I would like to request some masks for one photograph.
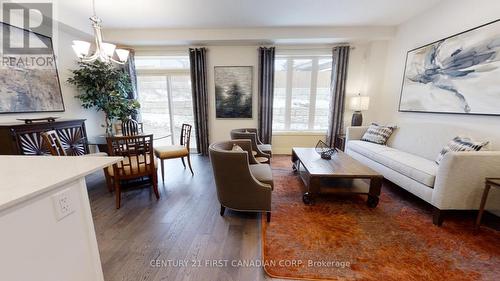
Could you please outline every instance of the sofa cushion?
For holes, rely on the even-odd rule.
[[[419,156],[394,149],[387,150],[374,154],[371,159],[404,175],[429,187],[433,187],[438,169],[438,165],[432,161]]]
[[[271,188],[273,188],[273,182],[272,171],[270,165],[266,164],[251,164],[253,165],[249,165],[250,170],[253,176],[258,180],[263,183],[271,185]]]
[[[438,167],[438,165],[432,161],[416,155],[408,153],[386,146],[358,140],[352,140],[348,142],[347,147],[351,150],[400,173],[429,187],[433,187]]]
[[[360,154],[369,158],[373,158],[372,156],[383,151],[391,150],[395,150],[394,149],[386,146],[373,143],[359,140],[351,140],[347,142],[347,147],[352,150]]]

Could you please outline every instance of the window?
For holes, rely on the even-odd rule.
[[[140,112],[145,131],[153,133],[155,137],[155,143],[160,145],[179,144],[181,127],[183,123],[194,124],[192,96],[191,91],[191,83],[189,69],[189,56],[135,56],[135,64],[137,72],[139,101],[141,105]],[[192,128],[190,148],[196,148],[196,140],[194,128]],[[162,138],[160,137],[170,135],[170,137]]]
[[[330,98],[331,64],[332,60],[330,55],[317,55],[311,56],[303,55],[288,55],[284,56],[277,55],[275,62],[275,81],[273,111],[273,131],[326,131],[328,124],[328,114]]]

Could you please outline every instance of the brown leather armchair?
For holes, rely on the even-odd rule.
[[[271,218],[271,197],[273,186],[272,173],[270,165],[259,163],[252,154],[252,146],[250,140],[231,140],[212,144],[209,148],[209,153],[214,175],[217,191],[218,199],[221,205],[221,209],[220,213],[222,217],[226,207],[234,210],[250,212],[266,212],[268,223]],[[241,147],[243,150],[232,150],[235,144]]]
[[[260,141],[258,131],[256,128],[242,128],[236,129],[231,130],[230,134],[232,140],[243,139],[247,139],[251,140],[253,154],[257,160],[261,163],[270,163],[270,159],[272,156],[272,148],[270,144],[264,144]]]

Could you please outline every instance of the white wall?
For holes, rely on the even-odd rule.
[[[230,131],[235,128],[251,127],[258,127],[258,46],[211,46],[207,48],[207,81],[209,101],[209,132],[210,142],[212,142],[230,139]],[[253,66],[253,84],[252,88],[253,94],[252,119],[217,119],[215,116],[215,97],[214,66]]]
[[[15,118],[36,118],[52,116],[59,117],[66,119],[86,119],[86,127],[88,135],[91,138],[96,135],[103,134],[104,130],[101,128],[104,118],[101,113],[97,113],[93,110],[87,110],[82,108],[78,99],[74,97],[77,93],[73,86],[66,82],[71,73],[70,70],[76,68],[76,57],[71,47],[73,40],[89,40],[78,32],[69,30],[69,28],[59,24],[54,37],[54,42],[57,64],[65,108],[65,112],[26,113],[18,114],[0,114],[0,123],[13,122],[18,122]]]
[[[433,8],[399,26],[395,38],[391,41],[388,51],[387,66],[383,94],[376,103],[377,115],[382,121],[399,124],[409,122],[420,122],[441,123],[445,126],[453,124],[480,131],[488,132],[495,143],[500,143],[500,116],[478,116],[398,112],[398,105],[405,62],[406,51],[478,26],[500,18],[500,0],[477,0],[473,1],[463,0],[445,0]],[[480,90],[480,84],[477,89]]]

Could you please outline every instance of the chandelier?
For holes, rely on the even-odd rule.
[[[91,43],[86,41],[74,40],[72,47],[77,56],[84,62],[90,62],[94,61],[98,59],[104,62],[113,62],[119,64],[125,64],[129,55],[129,51],[125,49],[116,49],[116,45],[109,43],[103,42],[102,35],[102,26],[101,24],[102,20],[96,15],[95,8],[95,0],[92,0],[93,16],[89,18],[92,23],[95,39],[94,41],[95,45],[95,51],[93,54],[89,54]],[[115,52],[118,59],[114,59]]]

